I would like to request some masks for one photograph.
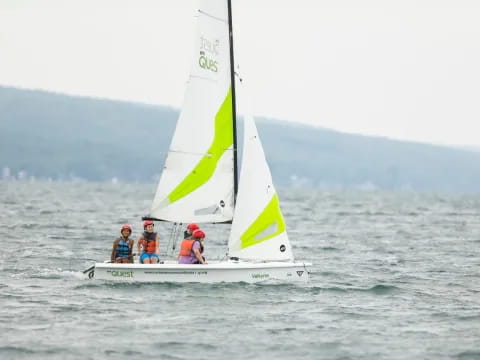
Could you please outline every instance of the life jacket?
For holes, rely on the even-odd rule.
[[[192,255],[192,251],[194,243],[197,241],[199,242],[200,246],[200,253],[204,253],[203,252],[204,249],[202,244],[200,241],[193,239],[187,238],[182,241],[180,250],[179,255],[181,256],[185,256],[187,257]]]
[[[124,239],[123,237],[119,237],[118,239],[117,237],[117,242],[115,258],[119,257],[124,258],[129,257],[130,253],[131,246],[130,245],[130,241],[128,238]]]
[[[151,232],[153,233],[144,232],[143,234],[143,238],[144,238],[142,242],[143,246],[143,251],[147,253],[148,254],[152,254],[156,252],[156,237],[157,233]]]

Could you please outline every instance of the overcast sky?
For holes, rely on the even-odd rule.
[[[480,1],[454,0],[233,0],[236,59],[246,83],[254,114],[357,133],[443,144],[480,145]],[[51,90],[58,92],[181,107],[185,83],[190,65],[197,0],[0,0],[0,85]]]

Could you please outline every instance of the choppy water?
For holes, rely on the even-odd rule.
[[[279,192],[296,257],[313,262],[311,281],[308,285],[274,284],[249,285],[245,284],[115,284],[86,279],[80,271],[94,263],[108,258],[113,239],[122,223],[133,223],[135,236],[140,232],[140,218],[148,209],[154,185],[0,183],[0,236],[2,247],[0,256],[0,359],[133,359],[140,358],[181,359],[480,359],[480,196],[455,196],[424,194],[376,192],[334,192],[287,190]],[[224,255],[227,226],[217,230],[207,227],[207,256],[211,258]],[[168,230],[157,225],[163,234]],[[166,247],[165,235],[161,246]]]

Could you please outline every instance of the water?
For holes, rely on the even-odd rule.
[[[282,190],[280,196],[296,257],[313,262],[311,281],[308,285],[277,284],[117,284],[86,279],[80,271],[109,257],[113,240],[123,223],[133,223],[135,237],[140,233],[140,218],[148,209],[155,185],[35,183],[0,183],[0,236],[3,245],[0,255],[0,359],[129,359],[135,358],[188,359],[480,359],[480,196],[464,196],[379,192],[335,192],[296,190]],[[207,258],[222,257],[228,226],[217,228],[207,227]],[[162,249],[168,247],[167,228],[162,224],[156,224],[162,236]]]

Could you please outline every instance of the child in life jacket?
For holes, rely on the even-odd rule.
[[[130,225],[123,225],[120,232],[121,236],[114,241],[111,256],[111,263],[133,263],[133,255],[132,251],[134,242],[133,239],[128,239],[132,232],[132,229]]]
[[[140,259],[140,263],[147,264],[154,264],[160,262],[159,255],[159,239],[157,233],[153,232],[154,226],[153,221],[147,220],[143,222],[144,227],[144,231],[138,241],[138,252],[141,253]]]
[[[198,229],[192,232],[192,238],[188,238],[183,240],[181,244],[181,247],[178,259],[178,264],[208,264],[202,254],[204,250],[203,242],[205,238],[205,234],[202,230]]]

